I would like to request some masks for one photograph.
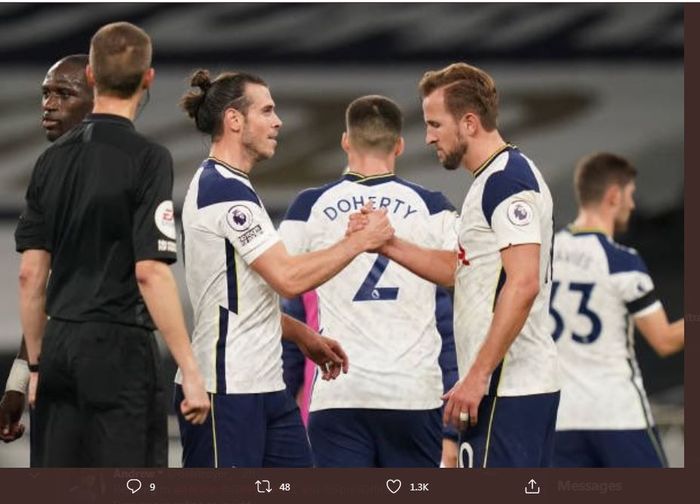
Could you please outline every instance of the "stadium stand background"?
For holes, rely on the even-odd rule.
[[[460,59],[483,67],[495,77],[501,94],[500,130],[539,164],[554,195],[557,228],[569,222],[576,213],[571,180],[574,161],[590,151],[609,150],[628,156],[639,167],[636,216],[622,242],[637,247],[646,260],[671,319],[683,314],[683,5],[670,4],[402,4],[173,4],[74,4],[58,5],[0,4],[0,111],[0,312],[0,386],[4,384],[20,335],[16,286],[18,256],[14,252],[13,232],[34,161],[47,144],[40,126],[40,84],[50,64],[64,55],[87,51],[91,34],[104,23],[123,19],[139,24],[153,36],[157,77],[148,106],[136,122],[139,129],[167,146],[175,156],[175,205],[180,207],[191,175],[208,151],[208,144],[175,106],[191,71],[202,66],[214,71],[234,69],[258,72],[269,82],[283,123],[276,157],[255,169],[252,179],[273,217],[279,219],[298,190],[334,179],[344,167],[344,156],[339,146],[344,110],[349,101],[362,94],[379,93],[392,97],[405,109],[407,148],[397,167],[401,176],[442,191],[459,207],[471,180],[461,171],[449,174],[438,165],[433,150],[426,148],[416,84],[423,72]],[[672,465],[683,466],[683,354],[661,360],[637,337],[639,358]],[[27,436],[22,441],[0,446],[0,467],[28,465]],[[171,464],[178,465],[179,443],[172,423]],[[182,265],[174,267],[184,296]]]

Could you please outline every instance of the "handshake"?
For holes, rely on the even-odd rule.
[[[368,202],[357,212],[350,215],[346,232],[347,239],[353,241],[364,251],[381,253],[381,249],[393,239],[395,231],[390,222],[387,216],[387,209],[383,208],[375,210],[372,203]]]

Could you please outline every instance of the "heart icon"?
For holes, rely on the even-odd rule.
[[[400,490],[401,486],[401,481],[398,479],[388,479],[386,482],[386,486],[389,491],[393,494],[395,494]]]

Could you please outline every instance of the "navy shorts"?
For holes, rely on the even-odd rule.
[[[479,407],[477,426],[461,431],[458,457],[459,467],[552,467],[556,419],[560,392],[509,397],[484,395]]]
[[[442,429],[440,409],[426,410],[390,410],[343,408],[311,412],[309,418],[309,434],[315,461],[318,467],[439,467],[442,447]]]
[[[557,431],[555,439],[555,466],[560,467],[668,467],[667,461],[657,432],[655,428],[634,430],[585,430]]]
[[[211,410],[204,425],[194,425],[186,421],[180,412],[180,404],[184,397],[181,385],[175,385],[174,404],[179,424],[183,448],[182,467],[312,467],[312,461],[308,439],[301,418],[298,406],[286,390],[267,393],[245,394],[210,394]]]

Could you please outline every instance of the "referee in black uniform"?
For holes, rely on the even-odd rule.
[[[172,204],[172,160],[168,150],[136,133],[132,122],[141,98],[153,81],[150,37],[138,27],[123,22],[106,25],[96,32],[91,41],[87,79],[95,88],[95,109],[81,125],[66,133],[41,155],[34,169],[15,236],[17,251],[38,250],[42,253],[23,255],[20,267],[20,309],[30,368],[29,400],[36,407],[37,464],[47,467],[162,466],[167,464],[167,435],[165,405],[158,393],[159,370],[157,349],[152,331],[157,326],[188,383],[181,409],[189,422],[203,423],[210,406],[189,342],[175,282],[168,265],[176,260],[175,228]]]

